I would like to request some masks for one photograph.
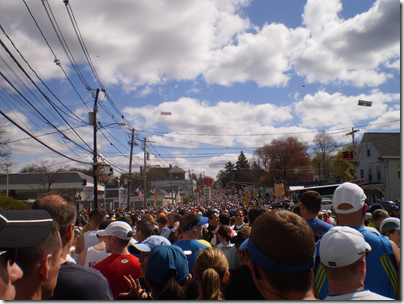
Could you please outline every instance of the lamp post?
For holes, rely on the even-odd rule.
[[[94,111],[90,113],[89,125],[93,125],[93,181],[94,187],[93,191],[94,199],[93,198],[94,204],[94,209],[98,208],[99,207],[98,202],[98,183],[97,176],[98,162],[97,139],[97,130],[108,126],[117,124],[118,125],[122,126],[126,126],[126,123],[112,123],[98,128],[97,120],[98,104],[98,98],[100,90],[101,89],[97,89],[96,94],[94,106]]]

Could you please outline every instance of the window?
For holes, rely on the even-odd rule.
[[[371,155],[371,151],[370,148],[371,150],[371,145],[369,141],[367,144],[367,157],[370,157]]]
[[[381,179],[380,165],[378,165],[377,168],[377,181],[380,181]]]
[[[368,182],[371,182],[372,180],[372,168],[370,167],[368,167]]]
[[[400,165],[398,165],[398,179],[400,179]]]
[[[363,179],[364,177],[364,170],[362,169],[360,169],[360,178]]]

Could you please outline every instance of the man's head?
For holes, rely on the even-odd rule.
[[[137,222],[136,231],[136,239],[140,242],[141,242],[147,238],[151,235],[152,235],[153,229],[153,224],[147,219],[141,219],[141,220]]]
[[[52,230],[53,221],[49,213],[43,210],[5,210],[0,207],[0,300],[14,300],[16,293],[14,283],[23,276],[22,270],[15,261],[18,255],[18,250],[27,247],[34,246],[43,242],[48,237]]]
[[[247,247],[242,250],[239,249],[240,245],[248,238],[251,232],[251,227],[245,227],[238,231],[237,235],[231,238],[229,242],[234,243],[236,248],[239,259],[244,263],[242,264],[248,266],[248,261],[250,257],[248,253],[248,249]]]
[[[321,208],[321,203],[322,201],[321,196],[318,192],[314,191],[306,191],[301,197],[301,204],[299,204],[301,207],[301,211],[302,215],[304,214],[306,210],[310,214],[315,214],[317,215]]]
[[[257,218],[252,228],[250,237],[238,248],[242,250],[247,247],[251,258],[248,263],[253,275],[255,284],[264,297],[268,286],[276,290],[278,294],[285,297],[291,292],[307,293],[311,287],[313,276],[312,268],[315,249],[315,245],[313,232],[306,220],[294,213],[282,210],[276,210],[265,213]]]
[[[168,224],[168,217],[164,214],[160,216],[159,215],[158,223],[159,221],[160,228],[166,228]]]
[[[133,234],[131,227],[128,223],[121,221],[114,221],[107,226],[105,230],[101,231],[98,231],[97,235],[104,237],[104,241],[106,246],[106,250],[108,253],[112,253],[118,250],[118,251],[124,248],[126,248],[129,242],[132,238]]]
[[[200,239],[202,235],[202,225],[208,223],[208,218],[202,216],[202,218],[199,214],[193,213],[186,213],[181,217],[180,222],[180,229],[184,235],[187,235],[195,239]]]
[[[389,215],[387,211],[383,209],[378,209],[377,211],[376,209],[372,215],[372,220],[377,228],[379,228],[381,223],[384,219],[389,217]]]
[[[217,227],[219,223],[219,213],[214,210],[212,210],[207,213],[207,216],[209,220],[209,225],[213,227]]]
[[[90,217],[91,220],[94,225],[94,227],[98,227],[99,225],[107,219],[107,214],[105,210],[100,208],[96,208],[91,212]],[[117,219],[119,218],[117,217],[116,217]],[[96,229],[98,228],[94,228]]]
[[[248,215],[249,223],[249,225],[251,228],[257,218],[261,215],[268,211],[267,209],[263,207],[258,207],[260,208],[253,208],[249,210]]]
[[[24,274],[22,280],[17,280],[16,285],[17,291],[16,296],[16,300],[32,300],[37,299],[42,300],[46,300],[52,297],[53,291],[56,286],[57,279],[60,266],[60,260],[62,253],[62,246],[58,224],[54,221],[51,232],[43,242],[33,246],[19,249],[16,261],[21,268]],[[35,298],[36,295],[40,298]]]
[[[33,204],[32,209],[41,209],[46,210],[57,223],[58,222],[60,235],[62,239],[62,246],[65,248],[66,244],[70,247],[74,239],[74,225],[76,217],[76,210],[74,206],[70,197],[64,194],[49,193],[44,196],[38,200]]]
[[[400,226],[400,219],[395,217],[389,217],[384,219],[381,223],[380,228],[380,233],[386,236],[398,246],[400,246],[401,237]]]
[[[235,214],[235,224],[236,226],[240,226],[244,224],[245,214],[245,213],[244,209],[238,209]]]
[[[362,188],[357,185],[352,183],[346,182],[339,186],[335,191],[333,197],[333,204],[332,209],[338,214],[350,214],[358,211],[362,209],[365,204],[366,196]]]
[[[364,281],[366,274],[366,269],[364,259],[366,254],[371,251],[371,247],[365,240],[362,234],[358,231],[352,228],[345,226],[336,226],[328,231],[321,239],[319,250],[320,258],[322,264],[330,281],[330,284],[335,281],[357,280]]]

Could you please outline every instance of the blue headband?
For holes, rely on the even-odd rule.
[[[272,259],[260,251],[253,242],[251,236],[248,240],[248,252],[252,260],[260,266],[265,269],[271,272],[294,273],[302,272],[309,269],[313,267],[314,263],[315,255],[311,261],[305,264],[301,265],[287,266],[278,264],[275,260]]]

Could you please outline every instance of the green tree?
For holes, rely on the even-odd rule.
[[[345,152],[352,152],[352,144],[348,144],[338,150],[332,161],[335,175],[340,177],[341,183],[352,180],[356,179],[356,171],[354,166],[353,165],[351,160],[343,160],[342,157],[342,153]]]
[[[5,196],[6,195],[0,194],[0,207],[1,207],[6,210],[16,210],[29,209],[29,208],[25,203],[18,200],[14,198]]]

